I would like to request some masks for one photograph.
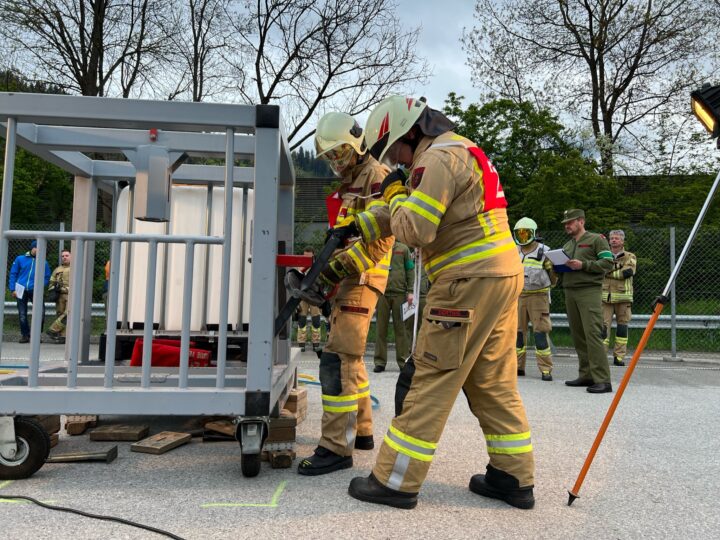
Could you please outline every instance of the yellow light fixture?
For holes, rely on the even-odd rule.
[[[720,135],[720,85],[712,86],[705,84],[702,88],[691,93],[691,102],[692,110],[695,115],[714,139]]]

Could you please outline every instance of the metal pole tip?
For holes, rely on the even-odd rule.
[[[568,502],[568,506],[571,506],[574,501],[578,498],[579,498],[579,495],[577,495],[568,490],[569,497]]]

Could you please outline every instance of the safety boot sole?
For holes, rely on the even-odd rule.
[[[393,490],[386,489],[380,489],[383,493],[379,493],[377,487],[369,485],[366,478],[354,478],[351,482],[348,488],[348,494],[355,499],[376,504],[381,504],[402,509],[414,509],[417,505],[417,495],[405,496],[398,496],[388,493]],[[377,492],[372,494],[368,491]]]
[[[501,500],[514,507],[522,509],[533,509],[535,502],[534,496],[530,493],[511,493],[499,490],[488,484],[485,479],[485,475],[478,474],[471,477],[469,485],[470,491],[482,496]]]

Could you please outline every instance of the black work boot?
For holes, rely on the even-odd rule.
[[[308,475],[312,476],[321,475],[343,469],[349,468],[353,466],[353,460],[352,456],[341,456],[319,445],[314,451],[313,455],[301,461],[298,467],[298,473],[302,475]]]
[[[624,361],[615,356],[613,362],[615,366],[624,366],[626,365]]]
[[[305,343],[301,343],[300,346],[301,352],[305,352],[306,350],[306,345]]]
[[[375,373],[385,372],[385,366],[379,365],[375,365],[373,371]]]
[[[477,474],[472,476],[469,485],[469,489],[473,492],[480,495],[501,500],[512,506],[522,509],[533,509],[535,502],[533,491],[533,486],[520,488],[518,480],[513,476],[488,464],[486,474]]]
[[[362,436],[357,435],[355,440],[354,447],[355,449],[364,450],[372,450],[374,447],[374,440],[372,435]]]
[[[517,376],[525,376],[525,370],[523,369],[518,369],[517,372]]]
[[[544,371],[546,372],[542,372],[541,376],[541,380],[544,381],[552,381],[553,379],[551,373],[548,371]]]
[[[352,479],[347,492],[354,498],[363,501],[378,504],[382,504],[403,509],[413,509],[417,504],[417,493],[408,493],[394,490],[384,486],[372,474],[367,477],[357,477]]]
[[[573,387],[588,387],[593,385],[594,381],[591,379],[584,379],[579,377],[569,381],[565,381],[565,385]]]
[[[586,389],[587,392],[592,393],[612,393],[612,387],[611,383],[607,382],[605,383],[597,383],[590,386]]]
[[[320,344],[318,343],[313,343],[312,346],[314,352],[319,352],[317,351],[321,350],[320,348]]]

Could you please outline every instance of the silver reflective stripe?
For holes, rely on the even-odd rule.
[[[466,248],[439,262],[434,264],[430,263],[426,269],[428,274],[435,274],[444,267],[456,261],[469,256],[492,250],[509,243],[514,242],[511,236],[506,237],[508,238],[502,238],[497,241],[492,241],[479,246],[473,246]]]
[[[322,400],[323,407],[357,407],[358,403],[357,399],[354,400],[340,401]]]
[[[377,234],[376,228],[374,224],[366,212],[364,212],[357,215],[357,217],[361,220],[368,235],[367,241],[372,241],[377,240],[378,236]]]
[[[403,483],[405,475],[410,463],[410,457],[404,454],[397,453],[394,465],[388,480],[387,487],[399,491]]]
[[[433,449],[425,448],[411,443],[398,437],[390,430],[387,431],[386,436],[398,445],[407,449],[414,452],[432,457],[436,451]]]
[[[415,204],[416,206],[420,207],[426,211],[439,219],[443,218],[443,214],[441,211],[419,198],[414,195],[410,195],[405,202],[406,204],[409,203]]]
[[[488,440],[486,441],[488,447],[503,448],[508,448],[521,447],[526,446],[531,444],[531,440],[529,437],[526,439],[506,441]]]
[[[357,423],[357,412],[348,413],[348,420],[345,431],[347,444],[345,448],[353,450],[357,431],[356,425]]]

